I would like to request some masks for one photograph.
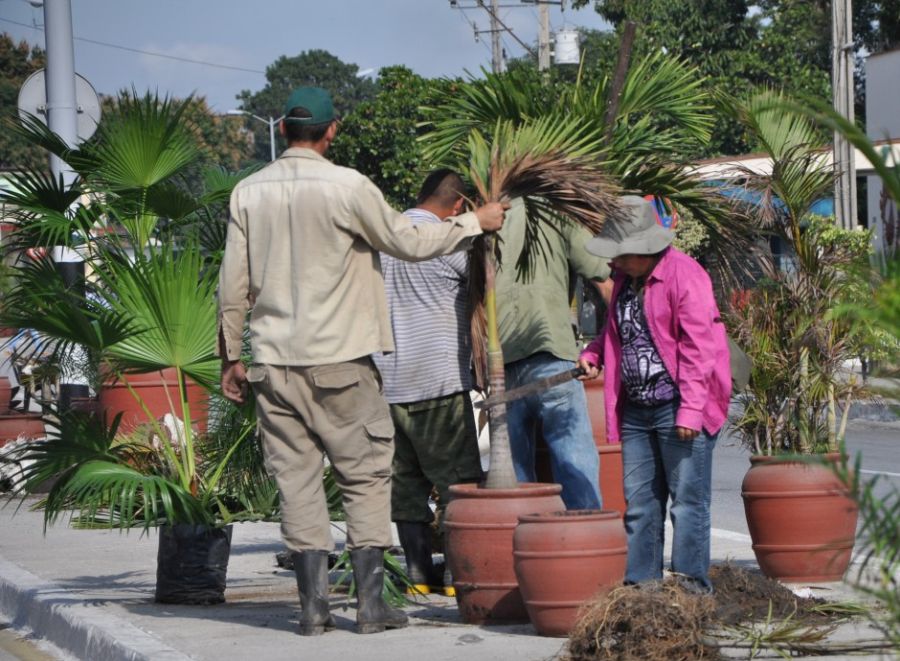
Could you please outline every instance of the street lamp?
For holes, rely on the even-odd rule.
[[[283,119],[284,115],[277,118],[269,117],[268,119],[256,115],[244,110],[237,109],[227,110],[226,115],[231,116],[238,116],[245,115],[253,118],[268,125],[269,129],[270,147],[270,151],[271,161],[274,161],[276,157],[275,134],[275,125]]]

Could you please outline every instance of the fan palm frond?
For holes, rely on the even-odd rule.
[[[100,125],[96,139],[83,150],[97,166],[87,177],[91,184],[115,191],[145,190],[174,176],[199,159],[201,152],[190,132],[185,114],[191,102],[191,97],[178,101],[149,94],[140,97],[134,94],[119,96],[117,115],[106,120]]]
[[[215,290],[217,278],[215,270],[206,270],[198,246],[188,244],[176,255],[172,248],[164,247],[130,264],[123,262],[109,261],[97,267],[97,273],[107,304],[114,313],[128,321],[132,331],[130,335],[105,348],[107,355],[124,370],[154,371],[170,367],[178,368],[200,383],[209,385],[218,382],[219,361],[215,354],[216,310]]]
[[[19,114],[17,118],[10,117],[4,124],[5,128],[25,139],[29,143],[50,153],[68,163],[73,154],[77,154],[79,150],[73,150],[65,141],[49,128],[45,121],[38,117],[27,112]]]
[[[125,340],[136,330],[132,321],[114,313],[97,294],[94,283],[87,283],[88,296],[69,287],[49,257],[24,263],[16,271],[16,282],[5,298],[0,311],[0,319],[5,326],[33,329],[38,334],[17,348],[26,360],[31,352],[58,357],[67,354],[74,345],[80,345],[92,351],[101,352],[116,343]]]

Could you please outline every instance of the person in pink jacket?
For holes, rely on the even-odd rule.
[[[624,520],[628,539],[626,585],[662,579],[665,514],[669,500],[674,532],[671,569],[683,579],[687,588],[709,593],[711,471],[713,447],[726,418],[731,391],[731,374],[727,341],[708,274],[698,262],[671,246],[674,233],[658,224],[651,203],[638,196],[623,197],[623,220],[607,222],[602,232],[586,244],[587,251],[611,258],[614,284],[605,330],[581,353],[579,363],[590,380],[603,368],[608,441],[622,443],[626,508]]]

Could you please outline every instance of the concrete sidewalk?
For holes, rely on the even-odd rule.
[[[296,632],[299,605],[293,573],[276,567],[274,556],[282,548],[277,524],[261,523],[235,525],[225,604],[201,607],[161,605],[153,602],[157,544],[156,531],[144,536],[137,532],[75,530],[61,523],[42,534],[42,514],[22,508],[14,515],[14,503],[0,510],[0,617],[16,629],[48,641],[70,658],[97,661],[141,660],[154,661],[265,659],[271,661],[294,659],[372,660],[389,659],[541,661],[553,658],[562,651],[566,640],[538,637],[530,626],[480,627],[460,624],[455,601],[438,595],[405,608],[412,620],[409,628],[365,637],[354,633],[355,611],[347,607],[345,595],[332,594],[332,605],[339,629],[321,637],[299,637]],[[716,530],[713,535],[713,559],[755,566],[748,536]],[[855,598],[844,584],[815,585],[814,594],[834,601]],[[831,639],[853,640],[878,637],[871,627],[855,625],[840,628]],[[852,658],[873,659],[893,657],[873,655]]]

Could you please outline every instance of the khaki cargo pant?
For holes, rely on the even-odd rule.
[[[391,469],[394,429],[387,404],[381,394],[380,376],[369,357],[350,362],[308,367],[295,367],[254,364],[248,369],[247,376],[254,392],[264,455],[268,469],[279,489],[282,513],[282,533],[286,546],[293,551],[334,549],[323,485],[324,458],[326,454],[333,467],[337,484],[341,488],[347,524],[348,548],[377,547],[386,548],[392,545],[390,518]]]

